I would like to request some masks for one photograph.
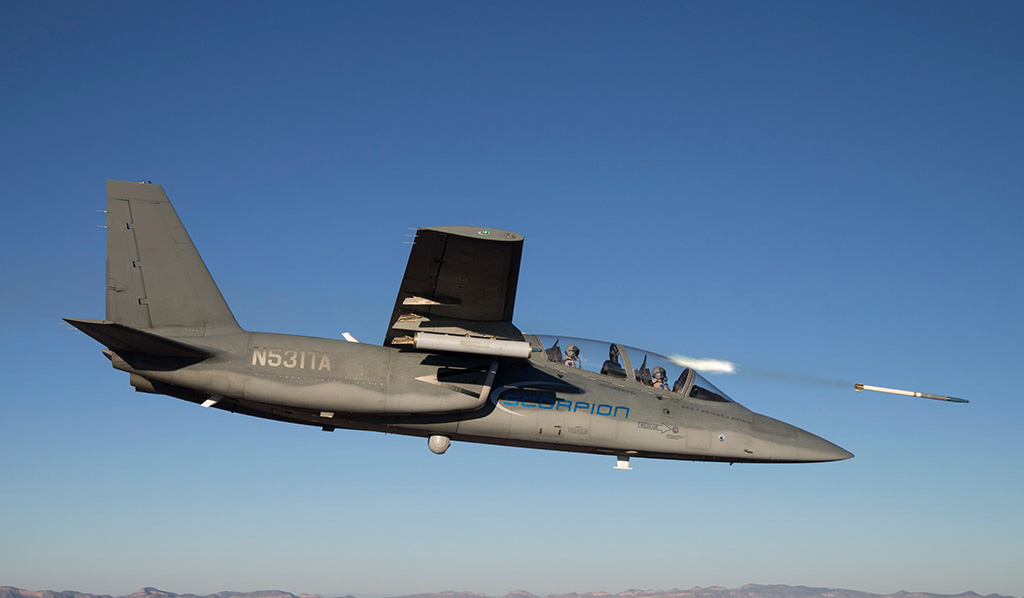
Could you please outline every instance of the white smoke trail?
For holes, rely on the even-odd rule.
[[[839,380],[822,378],[793,371],[773,370],[744,366],[741,373],[747,376],[788,384],[815,385],[835,387],[852,387],[853,383]],[[677,354],[673,354],[668,358],[677,365],[691,368],[703,373],[718,374],[740,374],[741,368],[733,362],[717,359],[693,358]]]
[[[700,358],[693,358],[677,354],[673,354],[668,358],[678,365],[691,368],[698,371],[719,374],[735,374],[738,369],[734,363],[724,360]]]
[[[852,387],[854,383],[835,379],[817,377],[794,371],[770,370],[752,367],[744,367],[743,371],[745,375],[781,383],[837,387]]]

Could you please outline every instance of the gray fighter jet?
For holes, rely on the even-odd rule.
[[[615,456],[618,469],[628,469],[630,457],[762,463],[835,461],[852,457],[851,453],[795,426],[752,412],[715,387],[699,373],[655,353],[620,344],[521,333],[512,321],[524,237],[504,230],[466,227],[419,228],[382,346],[342,340],[245,331],[237,323],[160,184],[108,181],[106,319],[66,319],[69,323],[101,343],[114,368],[128,373],[130,383],[137,391],[167,395],[201,405],[264,418],[319,427],[326,431],[344,428],[426,437],[431,451],[444,454],[452,440]]]

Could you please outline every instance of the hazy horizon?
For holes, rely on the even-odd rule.
[[[484,595],[493,598],[503,598],[510,595],[530,594],[543,598],[548,596],[587,595],[605,595],[616,596],[641,594],[656,596],[673,595],[674,591],[685,593],[696,590],[703,591],[736,591],[743,590],[752,591],[758,588],[769,588],[776,591],[783,587],[822,590],[827,592],[842,591],[883,596],[890,596],[906,592],[914,595],[949,596],[982,595],[972,590],[942,594],[934,592],[901,589],[881,594],[877,594],[851,588],[810,587],[798,584],[761,584],[751,583],[732,588],[721,586],[692,586],[661,589],[645,588],[629,588],[614,592],[603,590],[589,590],[564,593],[542,593],[516,588],[497,594],[480,592],[470,589],[425,591],[401,594],[350,592],[296,592],[281,588],[266,588],[246,591],[226,589],[212,592],[198,593],[177,592],[172,589],[145,586],[127,594],[117,594],[90,592],[85,593],[96,596],[106,595],[122,598],[147,590],[155,590],[180,596],[185,595],[194,595],[202,597],[214,596],[223,593],[237,593],[244,595],[259,592],[280,592],[300,596],[319,596],[323,598],[342,598],[349,596],[356,598],[401,598],[405,596]],[[16,588],[32,592],[46,591],[67,592],[81,592],[81,590],[65,590]],[[1017,598],[1013,596],[999,595],[1005,598]],[[989,594],[986,596],[995,596],[999,594]]]

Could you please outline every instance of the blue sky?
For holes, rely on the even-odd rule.
[[[1024,188],[1024,4],[1009,2],[686,2],[177,3],[5,2],[0,9],[0,76],[4,82],[0,184],[5,207],[0,442],[0,585],[124,594],[148,584],[179,592],[281,588],[297,592],[386,594],[451,589],[548,592],[781,583],[864,589],[1024,594],[1020,377]],[[742,372],[713,382],[749,407],[825,436],[858,456],[833,464],[764,466],[636,461],[632,473],[612,472],[612,459],[458,443],[442,458],[429,453],[423,440],[344,431],[333,434],[208,410],[173,399],[135,393],[90,340],[63,327],[60,316],[103,317],[105,178],[163,183],[241,324],[249,329],[381,341],[408,252],[407,235],[416,226],[482,225],[526,235],[515,322],[526,331],[609,339],[655,351],[734,360]],[[797,381],[799,375],[965,396],[970,406],[911,400]]]

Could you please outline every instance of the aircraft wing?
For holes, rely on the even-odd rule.
[[[413,335],[416,331],[490,337],[522,341],[522,334],[512,323],[512,318],[524,238],[519,234],[503,230],[468,227],[418,228],[384,342],[389,347],[394,339]]]

